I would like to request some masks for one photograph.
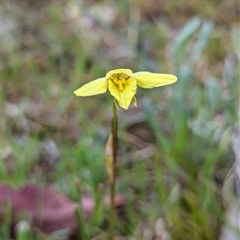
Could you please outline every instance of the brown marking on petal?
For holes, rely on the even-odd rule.
[[[108,80],[113,82],[116,86],[120,92],[123,92],[126,86],[127,82],[127,80],[131,77],[127,74],[123,73],[114,73],[116,74],[112,74],[108,79]]]

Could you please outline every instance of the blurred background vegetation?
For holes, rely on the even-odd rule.
[[[104,194],[108,193],[107,173],[105,168],[104,151],[106,140],[111,130],[112,100],[108,94],[85,98],[76,98],[72,92],[86,82],[105,75],[107,71],[117,68],[130,68],[134,72],[142,70],[174,74],[178,76],[178,82],[173,85],[149,91],[137,88],[138,108],[131,107],[128,111],[119,110],[119,139],[117,191],[125,195],[128,206],[118,215],[116,231],[117,239],[144,239],[209,240],[218,239],[224,219],[224,205],[222,201],[222,185],[235,159],[231,144],[232,129],[238,123],[239,91],[239,2],[232,0],[219,0],[207,1],[187,0],[173,1],[152,0],[146,1],[74,0],[44,1],[30,0],[2,2],[2,14],[1,47],[2,63],[1,76],[3,83],[2,99],[4,103],[2,110],[2,152],[1,181],[19,187],[31,182],[45,186],[49,184],[75,201],[79,200],[81,193],[91,193],[97,201]],[[81,223],[86,239],[90,239],[106,231],[107,211],[102,207],[98,207],[89,223]]]

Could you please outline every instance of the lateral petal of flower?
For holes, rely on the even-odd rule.
[[[109,85],[108,85],[110,93],[117,101],[120,106],[125,109],[129,109],[128,108],[133,98],[136,93],[137,86],[136,81],[135,79],[131,78],[127,80],[125,87],[125,89],[121,92],[112,81],[109,81]]]
[[[84,85],[80,88],[74,91],[74,94],[77,96],[82,96],[80,97],[96,95],[105,93],[107,90],[107,81],[105,77],[104,78],[100,78],[92,81]]]
[[[171,84],[177,81],[177,77],[175,75],[169,74],[162,74],[147,72],[137,72],[132,75],[132,77],[137,80],[137,85],[138,85],[143,88],[149,88],[158,87]]]

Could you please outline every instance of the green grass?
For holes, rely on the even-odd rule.
[[[152,239],[143,237],[147,230],[152,236],[160,221],[165,223],[166,230],[174,240],[213,240],[218,238],[224,218],[224,211],[221,195],[222,184],[234,161],[234,157],[230,142],[232,129],[238,122],[237,108],[239,103],[239,54],[237,21],[228,11],[224,20],[215,14],[213,2],[208,10],[202,5],[181,1],[186,8],[193,9],[188,14],[177,10],[179,6],[164,4],[162,12],[148,8],[141,0],[132,5],[126,1],[116,4],[101,1],[94,3],[67,1],[51,2],[24,1],[20,4],[12,1],[3,3],[3,19],[7,24],[3,25],[2,66],[1,74],[3,81],[3,109],[11,109],[4,113],[2,144],[4,153],[1,165],[1,181],[20,188],[29,182],[44,185],[50,184],[76,202],[86,192],[92,194],[98,203],[91,220],[86,223],[79,214],[77,218],[80,227],[85,230],[82,234],[82,239],[89,239],[107,230],[107,213],[102,204],[102,194],[108,194],[107,174],[105,169],[104,154],[105,142],[111,130],[111,97],[106,95],[86,98],[76,98],[72,92],[84,83],[102,76],[109,70],[122,67],[129,67],[134,71],[143,70],[172,73],[178,76],[178,81],[174,85],[150,91],[139,89],[137,93],[138,105],[137,111],[132,107],[128,112],[120,111],[119,147],[117,191],[125,195],[127,199],[126,210],[118,217],[116,231],[121,239]],[[38,151],[40,144],[48,139],[54,140],[59,150],[60,157],[46,173],[38,159]],[[10,239],[8,231],[10,211],[0,231],[4,239]],[[109,16],[113,16],[111,20],[103,17],[102,12],[106,6],[111,6]],[[39,239],[32,232],[31,239]]]

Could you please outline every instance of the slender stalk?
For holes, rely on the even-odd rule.
[[[113,158],[112,169],[113,175],[112,182],[110,179],[110,202],[111,200],[110,208],[109,227],[109,240],[114,240],[114,235],[115,215],[115,190],[116,174],[116,170],[117,150],[118,141],[117,137],[118,121],[117,112],[117,108],[115,102],[113,102],[113,110],[112,129],[112,148]]]

